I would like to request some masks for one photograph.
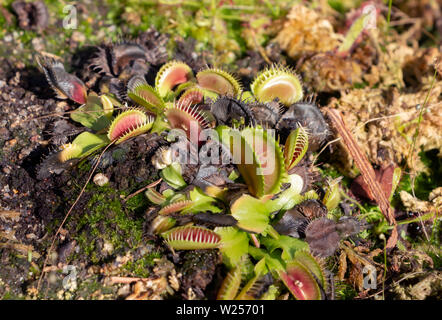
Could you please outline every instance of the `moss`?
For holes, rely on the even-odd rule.
[[[358,295],[355,289],[350,285],[344,282],[339,282],[336,287],[336,291],[335,292],[337,301],[338,300],[351,300],[355,298]]]
[[[154,259],[161,258],[161,253],[159,252],[152,252],[135,261],[130,261],[126,263],[123,267],[123,269],[127,271],[131,276],[140,277],[148,277],[150,273],[150,271],[149,273],[150,268],[154,266]]]
[[[84,172],[88,172],[92,169],[92,165],[89,163],[91,162],[86,159],[79,163],[77,167],[79,171]]]
[[[75,238],[83,252],[93,263],[97,263],[103,259],[106,254],[102,252],[104,243],[111,243],[114,251],[133,248],[138,246],[142,240],[143,224],[143,220],[141,216],[137,216],[134,211],[139,208],[133,204],[127,208],[123,203],[119,193],[109,186],[99,187],[92,184],[86,188],[86,192],[89,197],[84,209],[84,213],[76,222]]]
[[[144,211],[150,204],[149,200],[147,198],[144,194],[145,193],[139,193],[139,194],[129,199],[125,204],[127,209],[137,214],[144,212]]]

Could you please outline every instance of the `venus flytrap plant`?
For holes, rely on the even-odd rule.
[[[210,128],[210,121],[207,114],[199,109],[197,105],[192,105],[192,103],[183,104],[183,102],[178,102],[169,107],[165,108],[165,116],[173,129],[177,129],[184,130],[189,140],[193,139],[195,137],[191,137],[191,131],[195,132],[196,137],[195,138],[199,139],[202,130]]]
[[[341,200],[341,196],[339,184],[341,178],[339,178],[328,181],[328,186],[326,190],[326,192],[322,200],[322,201],[325,205],[329,211],[331,211],[337,207]]]
[[[190,81],[194,77],[191,68],[186,64],[182,62],[176,61],[171,61],[162,66],[158,72],[155,79],[155,87],[161,97],[164,98],[171,94],[174,87],[181,84]]]
[[[299,101],[303,98],[303,90],[300,78],[296,73],[289,68],[278,65],[273,65],[273,66],[262,72],[257,76],[251,86],[251,90],[253,94],[259,101],[267,102],[278,98],[281,103],[287,106]]]
[[[275,136],[256,123],[277,124],[285,111],[275,99],[287,107],[302,100],[304,94],[300,79],[291,69],[280,66],[273,66],[259,74],[251,86],[251,91],[244,92],[240,82],[232,75],[220,69],[210,68],[201,70],[194,76],[192,69],[185,62],[171,61],[161,67],[155,78],[155,87],[150,86],[141,73],[127,78],[127,97],[144,109],[126,108],[114,118],[114,102],[110,96],[89,94],[86,103],[74,112],[70,118],[97,132],[83,132],[58,155],[60,159],[66,161],[73,158],[84,157],[105,146],[124,143],[131,138],[147,132],[160,134],[171,129],[182,129],[187,143],[194,144],[197,151],[207,142],[199,138],[203,130],[212,128],[217,124],[216,130],[220,144],[231,156],[231,164],[220,164],[218,168],[226,169],[223,182],[200,188],[188,178],[189,167],[184,163],[173,162],[171,148],[159,146],[151,160],[163,180],[170,188],[160,193],[152,188],[146,189],[146,197],[158,207],[149,227],[149,232],[161,236],[170,248],[177,250],[219,249],[222,254],[224,263],[230,270],[218,294],[218,299],[255,299],[274,298],[279,291],[275,281],[281,279],[296,299],[323,299],[323,291],[327,287],[322,266],[309,252],[307,242],[277,232],[273,227],[280,216],[302,204],[307,199],[320,197],[312,190],[303,193],[310,183],[295,170],[303,167],[303,159],[309,148],[309,130],[299,125],[289,133],[285,143],[280,145],[280,134]],[[330,188],[323,201],[330,208],[337,205],[336,189]],[[123,71],[103,65],[103,55],[96,62],[100,62],[105,73],[114,75]],[[252,259],[257,262],[253,270],[249,271]],[[176,143],[169,137],[165,143]],[[260,244],[260,248],[253,247],[253,242]],[[238,196],[239,192],[249,192]],[[231,188],[234,183],[238,189]]]
[[[77,103],[82,104],[86,103],[87,99],[87,90],[85,85],[82,80],[75,76],[66,72],[63,64],[59,61],[55,60],[50,54],[44,56],[40,55],[36,57],[36,61],[40,69],[44,74],[49,84],[60,99],[69,99]]]
[[[205,96],[205,92],[201,89],[195,86],[192,86],[184,91],[180,97],[178,101],[179,106],[180,105],[194,105],[203,102]]]
[[[74,121],[81,123],[82,125],[95,131],[100,131],[107,128],[110,124],[110,118],[113,112],[113,104],[110,108],[109,102],[112,102],[107,98],[100,98],[96,93],[90,93],[87,97],[85,104],[84,104],[71,113],[70,117]]]
[[[145,107],[149,111],[157,115],[162,112],[165,106],[165,103],[160,95],[155,88],[149,85],[143,77],[139,76],[135,76],[130,79],[127,86],[128,88],[127,93],[128,97],[141,106]]]
[[[279,192],[280,187],[285,173],[284,163],[281,149],[274,139],[266,131],[261,128],[247,128],[241,131],[236,130],[223,126],[217,128],[221,142],[229,148],[232,154],[233,160],[246,183],[252,196],[261,197]],[[238,147],[238,141],[241,149],[233,149]]]
[[[202,88],[207,90],[212,91],[220,95],[227,95],[235,97],[241,93],[242,89],[241,85],[237,79],[232,75],[227,72],[220,69],[209,68],[201,71],[197,73],[196,77],[198,85]]]
[[[58,152],[57,157],[59,161],[63,163],[72,159],[79,158],[81,157],[82,152],[82,148],[77,144],[72,143],[68,143],[61,146],[61,150]]]
[[[237,266],[231,269],[223,281],[217,295],[217,300],[232,300],[236,297],[240,287],[241,283],[242,273],[241,266],[237,264]]]
[[[105,146],[105,145],[109,144],[109,141],[105,135],[101,135],[95,134],[88,132],[83,132],[76,137],[72,142],[61,146],[61,150],[56,155],[60,163],[63,163],[69,160],[73,159],[77,159],[89,156],[89,155]]]
[[[186,183],[183,178],[181,174],[181,166],[179,163],[175,162],[163,169],[160,173],[160,175],[163,179],[165,181],[172,187],[176,189],[178,189],[182,188],[186,186]]]
[[[286,267],[285,271],[280,271],[279,275],[286,286],[295,298],[299,300],[321,300],[321,293],[320,289],[316,280],[312,274],[305,265],[295,260],[288,263]]]
[[[182,201],[177,201],[169,204],[163,207],[158,213],[160,215],[164,215],[166,216],[172,214],[177,213],[192,206],[193,202],[190,200],[180,200]]]
[[[306,130],[301,126],[300,127],[292,131],[289,135],[286,141],[284,149],[284,155],[286,170],[289,171],[295,167],[302,159],[306,153],[308,149],[308,135]]]
[[[160,235],[165,239],[166,243],[174,249],[181,250],[187,250],[210,249],[217,248],[220,244],[221,237],[215,232],[209,229],[200,227],[192,226],[184,226],[173,228]]]
[[[162,194],[157,191],[153,188],[148,188],[145,193],[145,194],[149,201],[153,203],[153,204],[160,205],[162,204],[166,201],[166,197]]]
[[[170,217],[159,215],[152,220],[152,221],[149,226],[149,232],[153,234],[160,234],[165,232],[169,230],[175,226],[176,224],[176,219]]]
[[[268,290],[271,284],[273,284],[273,280],[272,276],[265,267],[265,263],[264,259],[257,263],[254,270],[255,274],[253,278],[248,281],[242,289],[240,293],[236,296],[235,300],[256,300],[261,298]]]
[[[116,144],[119,144],[135,136],[139,135],[148,131],[152,128],[153,122],[153,118],[148,116],[143,112],[137,109],[130,109],[119,114],[112,122],[108,130],[108,134],[107,135],[110,141],[115,141]]]

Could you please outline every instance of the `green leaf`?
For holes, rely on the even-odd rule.
[[[170,125],[163,120],[162,117],[158,116],[157,116],[154,121],[151,130],[152,133],[159,133],[159,134],[166,130],[170,129]]]
[[[285,267],[283,262],[276,253],[269,253],[265,251],[262,249],[250,246],[249,247],[249,254],[256,260],[260,260],[264,258],[266,263],[267,268],[273,273],[277,273],[280,271],[284,271]]]
[[[81,149],[81,155],[78,157],[83,157],[89,155],[95,151],[110,143],[109,140],[105,134],[101,135],[95,134],[88,132],[83,132],[76,137],[73,141],[72,144],[79,146]]]
[[[266,265],[266,261],[264,256],[255,266],[254,271],[255,275],[259,277],[259,276],[267,274],[269,270],[268,269]]]
[[[221,243],[220,250],[223,255],[223,262],[230,268],[232,268],[240,263],[241,263],[241,258],[248,253],[249,244],[249,240],[246,233],[233,227],[219,227],[214,230],[217,234],[221,236]]]
[[[95,94],[89,94],[86,104],[81,106],[71,113],[71,119],[82,124],[82,125],[95,131],[99,131],[110,126],[110,119],[106,115],[103,109],[101,99]]]
[[[298,250],[308,249],[309,248],[307,243],[299,239],[298,239],[283,235],[281,235],[278,239],[274,239],[266,237],[260,241],[269,251],[271,253],[277,249],[282,249],[281,258],[287,262],[293,259],[295,252]]]
[[[193,201],[193,203],[190,207],[185,209],[181,211],[183,214],[188,213],[193,213],[209,211],[213,213],[218,213],[222,211],[221,209],[217,207],[212,204],[215,200],[215,199],[211,197],[204,194],[200,188],[195,187],[192,191],[189,192],[189,196],[191,201]]]
[[[267,205],[270,212],[276,212],[282,210],[288,210],[292,208],[303,200],[303,198],[300,193],[303,187],[304,182],[300,176],[296,174],[291,174],[293,175],[289,175],[288,179],[290,183],[290,187],[279,194],[277,198],[269,201]]]
[[[180,189],[186,186],[186,183],[183,178],[181,174],[181,165],[178,163],[172,163],[172,164],[163,169],[160,173],[160,175],[172,188],[176,189]]]
[[[270,212],[267,207],[265,201],[255,198],[249,195],[245,194],[236,200],[231,207],[231,213],[234,218],[238,221],[238,227],[251,232],[260,233],[265,230],[269,222],[269,216]]]

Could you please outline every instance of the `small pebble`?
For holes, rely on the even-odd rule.
[[[109,178],[103,174],[101,173],[99,173],[94,176],[93,181],[96,185],[100,186],[104,186],[105,185],[109,182]]]

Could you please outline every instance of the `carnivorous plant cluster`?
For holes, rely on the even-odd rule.
[[[42,169],[57,173],[78,161],[111,144],[121,144],[136,136],[158,134],[166,141],[157,149],[151,161],[160,172],[162,183],[147,190],[146,195],[156,208],[150,218],[150,233],[159,237],[172,250],[219,249],[223,256],[223,262],[229,270],[218,294],[218,299],[275,299],[285,288],[297,299],[330,299],[330,274],[325,268],[322,259],[333,254],[342,238],[359,232],[359,221],[352,219],[333,219],[330,213],[340,202],[338,181],[330,181],[322,194],[313,187],[314,169],[308,155],[320,148],[329,136],[328,125],[312,98],[306,98],[300,77],[288,67],[274,65],[260,72],[247,91],[234,76],[223,70],[209,67],[202,70],[194,70],[183,61],[164,61],[164,51],[129,42],[101,48],[91,66],[101,73],[100,94],[93,93],[79,78],[66,72],[61,62],[41,56],[38,61],[50,84],[61,98],[67,98],[82,105],[71,113],[71,119],[87,128],[68,144],[64,144],[57,153],[49,157]],[[147,80],[146,73],[156,64],[159,68],[154,80]]]

